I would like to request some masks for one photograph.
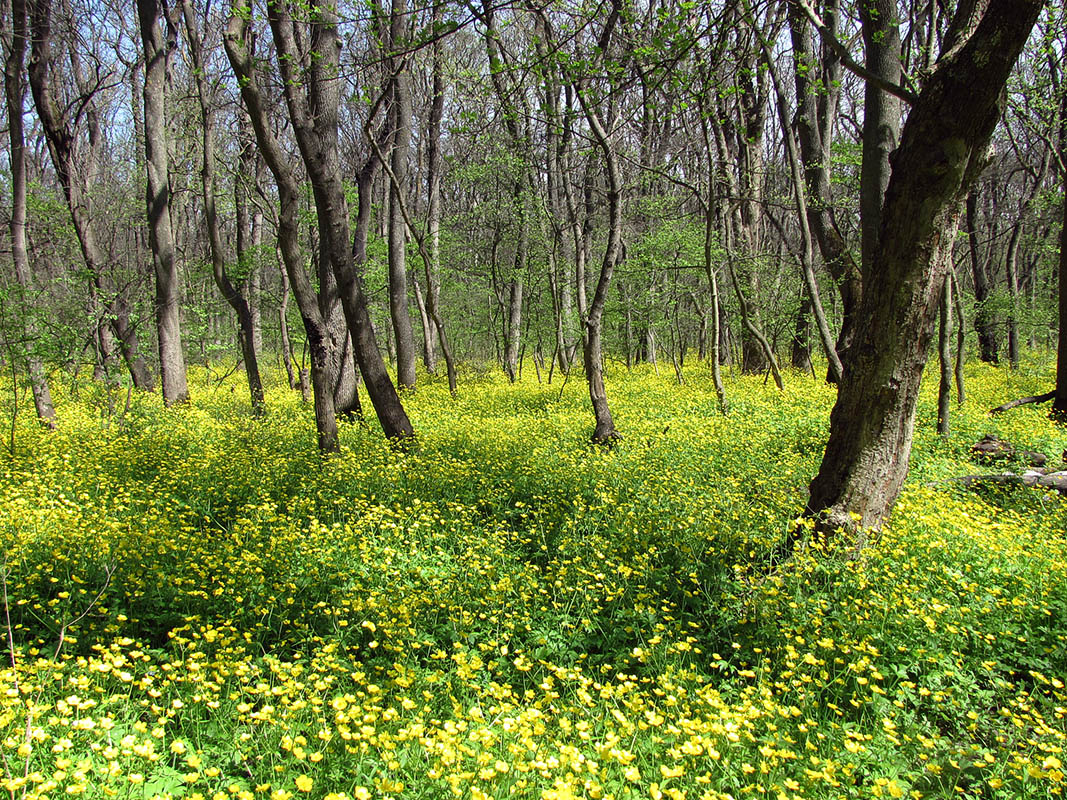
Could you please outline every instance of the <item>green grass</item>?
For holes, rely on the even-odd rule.
[[[969,446],[988,431],[1059,462],[1067,437],[1032,406],[991,420],[984,409],[1051,385],[1050,365],[1034,361],[1015,374],[979,365],[968,369],[968,403],[954,413],[951,439],[936,436],[931,386],[920,404],[911,477],[890,523],[856,561],[809,539],[791,562],[776,567],[770,555],[798,515],[825,441],[832,390],[807,376],[791,375],[783,394],[756,378],[728,377],[731,414],[722,418],[705,368],[690,366],[685,387],[645,370],[609,374],[609,397],[624,441],[610,453],[586,445],[592,422],[581,380],[549,386],[469,373],[455,402],[438,379],[405,400],[421,441],[406,454],[389,449],[373,425],[342,428],[343,455],[323,463],[315,453],[311,414],[287,388],[268,391],[269,420],[252,422],[242,386],[194,375],[192,407],[164,412],[155,398],[136,397],[128,414],[115,413],[98,387],[59,390],[60,431],[48,435],[20,416],[14,457],[0,465],[0,523],[6,603],[15,648],[0,675],[0,786],[14,798],[367,798],[539,798],[1048,797],[1062,794],[1067,707],[1067,502],[1039,489],[968,490],[940,480],[985,469],[970,461]]]

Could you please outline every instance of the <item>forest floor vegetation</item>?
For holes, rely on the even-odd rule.
[[[268,419],[253,421],[238,375],[218,384],[202,368],[191,372],[191,405],[164,411],[158,397],[133,396],[129,411],[96,385],[56,386],[59,430],[49,434],[23,413],[16,420],[13,457],[0,459],[0,535],[5,643],[0,675],[0,796],[213,800],[419,798],[660,799],[916,797],[1041,798],[1062,796],[1067,776],[1067,498],[1038,488],[960,486],[945,479],[981,471],[969,448],[987,432],[1060,463],[1067,434],[1034,405],[990,418],[988,408],[1051,384],[1051,363],[1043,358],[1012,372],[979,364],[967,368],[968,402],[953,411],[951,438],[936,435],[936,385],[928,375],[920,406],[910,478],[888,526],[854,559],[807,536],[784,564],[771,556],[799,516],[825,444],[833,389],[807,375],[792,375],[782,393],[758,377],[727,376],[730,415],[721,417],[707,366],[687,365],[685,386],[648,368],[609,371],[608,392],[622,440],[610,451],[587,445],[592,423],[583,381],[508,384],[502,375],[465,371],[453,401],[443,380],[422,376],[419,392],[404,397],[420,442],[405,453],[390,448],[374,425],[345,424],[342,455],[322,461],[316,452],[310,410],[283,384],[267,389]]]

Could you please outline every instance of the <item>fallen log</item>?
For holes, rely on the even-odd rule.
[[[1024,405],[1028,404],[1049,402],[1055,398],[1055,390],[1045,394],[1025,397],[1007,402],[990,410],[989,414],[997,414]]]

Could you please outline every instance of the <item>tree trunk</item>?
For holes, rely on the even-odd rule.
[[[169,181],[165,104],[168,46],[159,23],[160,9],[157,0],[136,0],[145,58],[144,111],[147,180],[146,199],[150,238],[156,282],[155,305],[162,391],[165,406],[186,403],[189,398],[185,361],[181,343],[179,299],[180,284],[172,226],[170,203],[171,190]]]
[[[968,193],[966,204],[966,219],[970,248],[970,259],[974,284],[975,298],[975,310],[974,325],[978,335],[980,360],[994,364],[999,363],[998,346],[991,312],[988,306],[990,291],[987,268],[979,251],[977,224],[977,188]]]
[[[32,309],[28,305],[28,297],[32,284],[26,237],[26,213],[27,209],[25,143],[23,119],[24,112],[25,84],[23,69],[27,38],[25,0],[12,0],[10,7],[10,29],[3,31],[5,47],[5,92],[9,133],[12,203],[10,229],[13,265],[25,315],[23,326],[26,339],[26,365],[36,412],[40,422],[50,430],[56,427],[56,416],[43,359],[34,349],[39,340]]]
[[[584,95],[580,87],[575,87],[578,98],[604,160],[607,174],[608,226],[608,237],[600,273],[585,323],[586,333],[583,350],[584,361],[589,393],[594,412],[595,428],[591,439],[595,444],[610,445],[621,437],[615,427],[608,403],[603,377],[603,360],[601,338],[602,320],[612,276],[621,254],[621,180],[614,148],[596,110]]]
[[[926,81],[904,127],[883,206],[878,250],[864,292],[860,317],[867,321],[849,352],[844,376],[831,417],[830,437],[818,474],[811,484],[808,512],[819,517],[827,529],[879,526],[891,510],[907,473],[919,386],[959,216],[959,208],[982,170],[989,141],[1002,112],[1005,83],[1042,7],[1040,0],[991,0],[967,40],[943,55]]]
[[[939,379],[937,413],[937,431],[943,437],[948,437],[950,433],[950,414],[951,394],[953,378],[952,355],[952,281],[950,273],[946,273],[939,308],[938,354],[939,358]]]
[[[268,19],[279,56],[278,60],[289,116],[311,183],[320,224],[321,246],[332,271],[352,336],[354,348],[369,396],[386,436],[392,439],[409,439],[415,434],[378,349],[362,284],[362,276],[357,273],[351,251],[350,224],[338,148],[338,112],[340,88],[337,78],[341,45],[338,34],[336,13],[327,5],[311,4],[310,46],[317,57],[311,60],[305,77],[307,93],[302,90],[305,84],[297,73],[301,61],[286,0],[272,0],[268,5]]]
[[[1058,335],[1056,383],[1051,415],[1055,419],[1067,422],[1067,164],[1062,164],[1061,178],[1065,196],[1060,234],[1060,249],[1058,271]],[[1059,149],[1061,156],[1067,153],[1067,85],[1060,85],[1060,112]]]
[[[300,379],[302,394],[306,402],[309,381],[312,389],[319,452],[330,454],[340,450],[333,389],[336,383],[337,350],[342,344],[334,341],[304,266],[304,256],[299,241],[298,215],[301,201],[301,193],[292,166],[275,137],[264,107],[255,70],[255,60],[249,28],[250,10],[249,6],[235,6],[233,15],[228,23],[224,39],[226,52],[239,84],[242,100],[249,117],[261,152],[276,181],[279,195],[278,232],[278,245],[292,291],[300,311],[306,334],[311,358],[310,381],[301,368]]]
[[[215,199],[214,176],[215,144],[214,119],[204,67],[199,26],[190,0],[183,2],[183,13],[201,112],[202,129],[202,161],[201,178],[204,203],[204,213],[208,234],[212,272],[217,288],[238,317],[238,338],[249,388],[253,417],[266,416],[266,407],[255,342],[255,327],[253,313],[246,294],[247,282],[240,281],[236,284],[231,280],[226,270],[224,248],[218,224]]]
[[[415,361],[416,357],[411,319],[408,306],[406,256],[406,227],[401,213],[399,193],[407,191],[407,163],[410,149],[412,116],[411,81],[407,58],[403,56],[390,56],[387,60],[392,76],[390,83],[390,114],[392,138],[390,153],[391,168],[397,180],[390,183],[388,264],[389,309],[395,337],[397,358],[397,384],[400,389],[414,390],[416,383]],[[407,46],[406,0],[393,0],[390,21],[390,48],[396,52]]]

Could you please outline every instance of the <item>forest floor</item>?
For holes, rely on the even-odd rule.
[[[507,384],[501,375],[465,371],[455,402],[437,379],[406,400],[420,440],[409,453],[389,450],[375,425],[343,427],[344,454],[323,463],[315,453],[311,411],[282,385],[268,391],[269,419],[253,422],[242,381],[214,382],[197,366],[191,407],[163,412],[157,398],[105,396],[97,386],[57,387],[60,430],[37,431],[22,401],[13,456],[0,462],[0,536],[7,663],[0,673],[0,786],[13,798],[359,798],[639,798],[1052,797],[1064,792],[1067,756],[1067,501],[1057,494],[1027,487],[964,487],[942,479],[990,470],[973,462],[969,447],[988,432],[1060,462],[1067,435],[1033,405],[991,419],[985,410],[1011,398],[1048,390],[1053,370],[1046,358],[1014,373],[977,364],[967,369],[967,403],[953,413],[951,438],[936,436],[933,377],[921,398],[910,479],[889,525],[855,560],[810,538],[782,565],[770,556],[798,516],[824,445],[833,391],[809,375],[791,375],[782,394],[759,378],[727,377],[730,416],[719,416],[707,366],[687,365],[684,387],[667,371],[611,369],[607,388],[623,441],[611,452],[586,445],[592,422],[583,381]]]

